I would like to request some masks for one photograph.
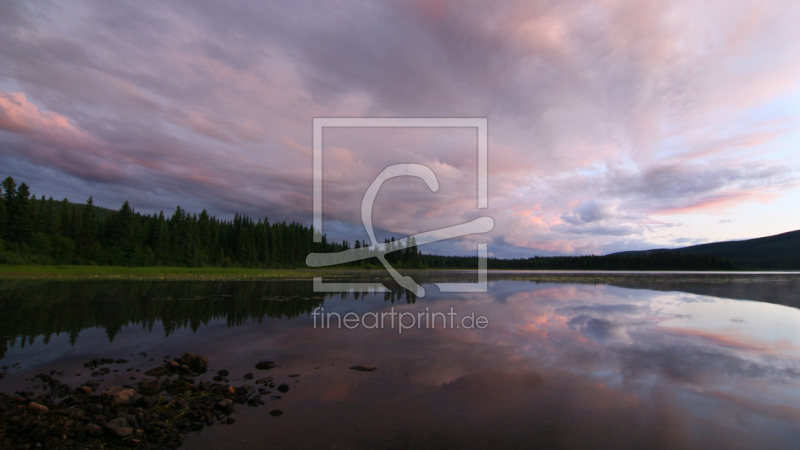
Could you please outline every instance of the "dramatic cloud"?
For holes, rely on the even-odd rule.
[[[442,189],[434,194],[414,178],[391,180],[382,190],[373,216],[381,238],[415,233],[491,215],[497,224],[492,233],[438,246],[438,251],[473,253],[477,242],[491,241],[490,252],[499,256],[563,253],[591,253],[729,238],[743,238],[800,228],[797,217],[789,224],[779,209],[797,206],[798,170],[796,155],[800,90],[799,4],[788,0],[694,2],[614,0],[589,1],[356,3],[283,2],[222,4],[210,1],[142,2],[4,2],[0,10],[0,158],[6,173],[30,183],[35,192],[81,201],[92,194],[100,205],[116,207],[128,198],[141,211],[171,210],[178,204],[194,212],[204,208],[227,217],[234,213],[311,223],[311,120],[315,117],[488,117],[490,209],[476,210],[476,143],[474,130],[329,129],[325,131],[324,183],[326,231],[336,238],[363,239],[359,206],[366,186],[389,164],[412,162],[428,165],[437,175]],[[720,214],[743,216],[720,230]]]

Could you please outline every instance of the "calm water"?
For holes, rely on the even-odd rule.
[[[132,383],[166,356],[178,356],[189,350],[209,357],[212,370],[229,369],[234,385],[261,360],[273,360],[282,366],[262,374],[292,384],[290,392],[260,408],[238,407],[238,422],[231,426],[213,426],[188,436],[186,449],[242,448],[525,447],[570,448],[797,448],[800,434],[800,275],[597,275],[582,280],[561,274],[536,282],[523,273],[493,274],[487,294],[442,294],[426,283],[427,296],[418,299],[398,291],[384,294],[315,294],[307,281],[231,282],[62,281],[0,281],[0,367],[20,363],[19,368],[7,368],[0,390],[9,392],[35,384],[24,380],[50,368],[65,371],[62,381],[73,384],[90,379],[81,363],[99,357],[126,358],[130,362],[104,378],[104,386]],[[365,328],[322,328],[310,313],[318,306],[342,316],[354,311],[371,326],[373,313],[402,312],[421,314],[454,311],[457,321],[468,315],[487,317],[485,329],[443,328],[439,319],[434,329]],[[367,373],[347,369],[355,364],[374,365],[379,370]],[[459,278],[458,273],[427,274],[430,279]],[[284,416],[270,417],[270,409],[282,408]]]

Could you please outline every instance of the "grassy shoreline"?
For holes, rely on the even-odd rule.
[[[69,265],[52,266],[48,265],[0,265],[0,279],[27,278],[91,278],[114,279],[169,279],[173,280],[186,279],[201,279],[205,280],[226,279],[236,280],[245,279],[267,279],[284,278],[288,279],[309,278],[322,275],[331,271],[316,271],[312,269],[267,269],[245,268],[190,267],[149,266],[141,267],[109,266]]]
[[[0,264],[0,280],[5,279],[49,278],[58,279],[138,279],[157,280],[161,279],[178,280],[246,280],[269,279],[305,279],[321,276],[350,276],[354,272],[370,273],[386,275],[382,269],[349,268],[319,269],[300,268],[296,269],[223,268],[215,267],[142,266],[138,267],[83,265],[10,265]],[[489,274],[512,276],[517,275],[526,278],[593,278],[624,275],[664,275],[674,271],[663,271],[658,274],[646,271],[551,271],[532,273],[528,271],[492,270]],[[463,272],[465,269],[412,269],[413,272]],[[761,271],[742,271],[741,274],[757,274]],[[719,274],[736,273],[740,271],[724,271]],[[694,271],[687,271],[683,274],[689,274]],[[701,272],[700,273],[712,273],[717,271]]]

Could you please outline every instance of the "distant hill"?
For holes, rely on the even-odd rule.
[[[697,245],[674,249],[657,249],[634,252],[620,252],[612,255],[627,256],[642,254],[650,254],[656,252],[671,252],[690,255],[707,255],[716,256],[728,259],[741,268],[747,269],[800,270],[800,230],[789,232],[771,236],[739,241],[728,241]]]

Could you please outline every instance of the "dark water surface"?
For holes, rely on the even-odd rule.
[[[75,385],[91,378],[83,362],[99,357],[126,358],[130,363],[112,367],[120,371],[105,376],[103,386],[136,383],[143,372],[160,364],[164,356],[178,356],[189,350],[209,357],[211,370],[228,369],[233,385],[243,384],[242,375],[250,371],[291,385],[289,392],[259,408],[238,407],[237,424],[211,426],[186,438],[185,449],[482,447],[603,448],[797,448],[800,434],[800,275],[700,275],[696,274],[548,276],[519,273],[494,273],[487,294],[445,294],[426,283],[426,296],[418,299],[399,290],[376,294],[314,294],[310,281],[185,282],[181,281],[66,281],[0,280],[0,366],[21,365],[5,369],[0,390],[10,392],[36,385],[24,379],[52,368],[66,372],[61,381]],[[322,328],[310,314],[317,306],[334,313],[414,313],[455,312],[455,325],[465,316],[487,317],[485,329],[443,328],[440,318],[434,329],[386,327],[377,329]],[[262,360],[276,361],[281,367],[257,372],[255,363]],[[432,281],[461,277],[452,273],[424,273]],[[377,366],[376,372],[357,372],[347,368],[357,364]],[[282,409],[282,417],[270,416],[271,409]],[[374,315],[362,317],[371,326]]]

